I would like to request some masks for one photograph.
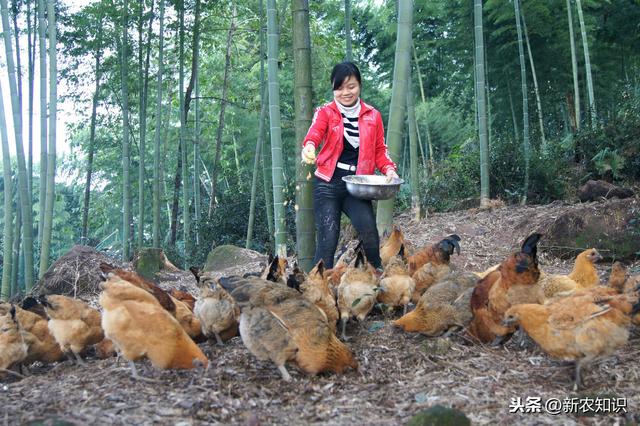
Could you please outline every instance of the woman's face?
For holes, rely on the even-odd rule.
[[[354,76],[349,76],[344,80],[342,84],[338,89],[333,91],[335,100],[341,104],[345,106],[353,106],[356,102],[360,95],[360,84]]]

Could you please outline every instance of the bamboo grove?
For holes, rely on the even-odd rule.
[[[179,267],[201,264],[212,247],[229,243],[264,252],[295,255],[304,268],[309,268],[315,244],[310,177],[314,170],[298,161],[301,141],[313,117],[313,108],[332,99],[329,71],[336,62],[353,59],[363,71],[363,98],[382,112],[390,152],[406,182],[396,199],[376,204],[379,232],[392,226],[394,214],[410,208],[416,221],[435,210],[454,210],[475,199],[480,206],[497,197],[513,203],[542,203],[566,197],[572,185],[591,175],[635,183],[639,178],[640,100],[640,5],[632,0],[550,0],[462,0],[421,2],[381,0],[276,1],[128,0],[0,0],[3,35],[0,111],[3,169],[2,299],[29,291],[51,264],[74,244],[86,244],[128,261],[140,247],[161,247]]]

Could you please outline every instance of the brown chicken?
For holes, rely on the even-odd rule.
[[[48,326],[51,333],[64,353],[72,352],[79,364],[83,364],[80,354],[84,349],[103,340],[104,334],[101,325],[101,313],[83,301],[60,295],[43,295],[39,297],[39,301],[44,307],[49,318]]]
[[[231,296],[220,284],[205,273],[201,273],[197,268],[189,268],[195,276],[200,290],[200,296],[195,304],[194,313],[202,326],[202,331],[206,337],[210,340],[214,338],[219,345],[233,337],[238,335],[238,323],[240,314],[240,310],[235,301]]]
[[[358,240],[348,242],[344,251],[340,256],[332,269],[325,269],[324,275],[328,278],[329,285],[336,291],[334,291],[337,295],[337,288],[340,283],[340,279],[349,266],[354,260],[358,251],[362,249],[362,242]]]
[[[27,365],[37,361],[45,363],[51,363],[59,361],[65,356],[49,330],[48,323],[48,319],[25,309],[5,303],[0,303],[0,313],[4,315],[14,308],[16,318],[19,324],[25,342],[28,346],[28,353],[23,363]],[[34,297],[28,297],[23,301],[22,305],[28,308],[35,305],[39,305],[37,301]]]
[[[519,252],[512,255],[502,262],[498,270],[490,273],[483,279],[479,281],[474,290],[470,302],[473,318],[469,326],[469,332],[484,343],[501,343],[515,331],[515,327],[506,327],[501,324],[504,314],[511,306],[522,303],[544,303],[543,289],[538,283],[540,273],[538,268],[537,253],[537,244],[542,234],[535,233],[526,238]]]
[[[14,365],[20,364],[24,361],[28,354],[28,348],[23,338],[19,324],[16,318],[16,311],[15,306],[11,305],[9,311],[0,315],[0,369],[5,370]]]
[[[436,336],[466,327],[471,320],[472,316],[470,305],[470,299],[478,278],[474,273],[454,272],[441,281],[427,289],[418,302],[415,309],[394,322],[394,325],[408,332],[418,332],[430,336]]]
[[[287,284],[286,279],[286,270],[288,263],[286,258],[282,258],[278,256],[273,257],[269,254],[268,264],[260,276],[260,278],[266,280],[278,283],[285,285]]]
[[[196,298],[187,291],[182,291],[174,288],[169,291],[170,296],[182,302],[193,312],[195,307]]]
[[[635,306],[627,295],[618,295],[606,297],[591,296],[589,294],[578,296],[569,296],[545,305],[535,304],[523,304],[511,307],[506,313],[503,323],[504,327],[520,326],[546,352],[552,356],[568,361],[575,361],[575,378],[574,391],[582,385],[580,371],[582,367],[597,358],[609,356],[617,349],[625,345],[629,337],[629,315],[640,310],[640,306],[635,298]]]
[[[334,334],[336,331],[337,322],[339,315],[336,303],[336,299],[332,290],[328,283],[328,279],[324,275],[324,263],[321,259],[309,273],[306,277],[304,281],[300,286],[303,296],[317,306],[323,312],[327,319],[330,329]]]
[[[353,265],[348,267],[342,276],[338,289],[337,301],[342,325],[342,338],[346,340],[346,324],[350,317],[355,316],[361,323],[374,306],[376,302],[378,288],[376,275],[373,269],[366,260],[363,249],[360,248],[357,253]]]
[[[403,306],[403,316],[407,312],[407,305],[411,300],[416,288],[416,284],[413,278],[409,275],[405,256],[404,255],[404,245],[401,245],[398,254],[392,257],[387,263],[381,278],[379,285],[379,291],[377,295],[377,300],[391,308]]]
[[[415,289],[412,296],[412,303],[417,304],[424,292],[433,285],[446,278],[451,272],[451,268],[450,264],[434,264],[430,262],[425,264],[414,273],[412,277],[415,283]]]
[[[409,272],[411,276],[426,263],[431,263],[434,265],[449,264],[451,255],[455,252],[459,255],[460,253],[460,248],[459,241],[461,240],[459,236],[455,234],[453,234],[436,243],[426,246],[421,250],[409,257],[408,261],[409,265]]]
[[[301,291],[300,288],[301,284],[306,280],[306,275],[302,269],[301,270],[297,262],[294,262],[292,272],[287,278],[287,286],[296,290]]]
[[[316,374],[326,371],[342,374],[349,368],[357,369],[357,362],[349,348],[340,341],[331,330],[326,318],[320,309],[295,290],[259,279],[245,279],[231,276],[226,283],[234,288],[232,295],[241,308],[240,325],[240,332],[243,342],[250,352],[259,359],[270,360],[276,364],[284,380],[292,380],[285,366],[286,361],[292,362],[306,374]]]
[[[548,274],[541,272],[540,283],[544,289],[545,297],[550,298],[558,296],[565,296],[571,294],[572,292],[591,288],[599,284],[599,277],[594,264],[603,258],[597,250],[592,248],[584,251],[577,256],[571,273],[567,275],[555,274]]]
[[[380,250],[380,256],[382,261],[382,265],[386,266],[389,261],[390,260],[399,253],[401,247],[403,247],[405,242],[404,236],[402,232],[398,226],[394,225],[392,231],[389,235],[385,242],[381,245]]]
[[[102,326],[107,337],[112,340],[121,355],[129,361],[133,377],[138,378],[134,362],[146,356],[155,367],[162,369],[189,369],[201,366],[208,366],[208,361],[205,355],[187,334],[175,318],[161,306],[155,297],[148,292],[124,280],[114,273],[110,273],[101,285],[103,290],[98,301],[103,309]]]
[[[637,288],[640,283],[640,275],[631,276],[626,265],[621,262],[617,261],[612,265],[610,276],[608,282],[608,286],[617,290],[618,293],[629,293],[637,291]]]

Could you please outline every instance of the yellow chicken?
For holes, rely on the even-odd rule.
[[[81,300],[75,299],[60,295],[42,295],[39,299],[49,318],[48,326],[51,333],[59,345],[63,352],[72,352],[79,364],[84,364],[80,355],[84,349],[103,340],[104,334],[101,325],[101,317],[100,313]]]
[[[240,310],[235,301],[227,291],[205,273],[203,274],[195,268],[190,268],[196,277],[200,291],[200,297],[196,300],[194,308],[194,313],[202,326],[202,330],[206,337],[211,340],[214,336],[219,345],[223,345],[224,340],[228,340],[238,334],[238,322],[240,314]]]
[[[377,296],[378,302],[385,304],[389,307],[394,308],[399,306],[403,306],[403,316],[407,310],[407,305],[411,300],[416,288],[416,284],[413,278],[409,274],[405,256],[404,255],[404,247],[402,244],[397,255],[394,256],[388,261],[380,280],[379,291]]]
[[[128,360],[134,377],[139,379],[134,362],[146,356],[157,369],[190,369],[200,366],[208,366],[208,360],[200,349],[186,333],[177,320],[159,304],[152,294],[127,282],[114,274],[109,274],[107,280],[101,284],[103,290],[98,301],[103,308],[102,324],[106,337],[112,340],[121,355]]]
[[[324,275],[325,270],[323,260],[320,260],[309,273],[301,285],[300,289],[305,298],[315,304],[324,314],[333,333],[336,333],[337,322],[339,315],[334,294],[328,283],[328,279]]]
[[[27,344],[24,342],[16,316],[16,311],[13,305],[8,313],[0,315],[0,369],[6,370],[13,365],[19,364],[23,362],[27,356],[28,352]]]
[[[558,296],[566,296],[576,291],[591,288],[599,284],[599,277],[594,264],[603,258],[597,250],[592,248],[584,251],[577,256],[571,273],[567,275],[555,274],[547,274],[541,271],[539,282],[544,290],[544,294],[547,299]]]
[[[417,304],[421,297],[428,288],[446,278],[452,271],[450,264],[446,263],[442,264],[428,262],[422,266],[414,273],[412,277],[415,283],[415,289],[412,295],[412,303]]]
[[[629,337],[628,329],[630,321],[629,315],[637,312],[640,308],[636,297],[634,306],[628,295],[605,296],[593,295],[587,292],[582,295],[565,297],[548,304],[523,304],[511,307],[505,314],[502,326],[509,327],[519,325],[546,352],[552,356],[568,361],[576,361],[574,391],[582,385],[580,372],[582,367],[597,358],[609,356],[617,349],[625,345]]]
[[[346,325],[349,318],[354,315],[361,323],[375,305],[377,296],[377,280],[374,271],[367,263],[362,249],[359,249],[355,259],[353,265],[348,267],[342,276],[338,288],[338,306],[342,327],[342,338],[347,340],[346,331]]]
[[[383,266],[386,266],[389,261],[400,252],[401,247],[403,247],[405,242],[403,233],[398,226],[394,225],[392,231],[387,239],[380,248],[380,255]]]

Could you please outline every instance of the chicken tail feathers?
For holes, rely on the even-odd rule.
[[[521,252],[530,255],[535,258],[537,254],[537,244],[542,236],[542,234],[538,233],[533,233],[525,239],[522,245]]]

